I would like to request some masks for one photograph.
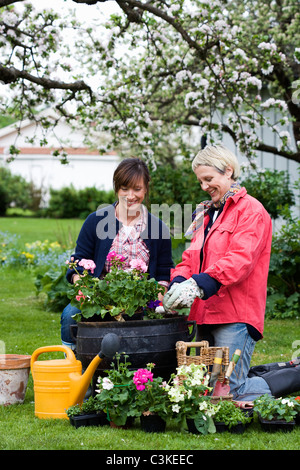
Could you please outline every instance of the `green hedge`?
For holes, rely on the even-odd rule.
[[[12,175],[9,169],[0,166],[0,215],[5,216],[7,208],[11,206],[17,207],[21,209],[32,209],[33,203],[32,184],[27,182],[24,178],[18,175]]]
[[[96,210],[102,204],[109,204],[114,202],[116,198],[113,190],[110,191],[100,190],[93,187],[77,190],[72,185],[58,190],[50,189],[50,197],[49,206],[46,211],[47,216],[55,218],[77,218],[84,219],[92,212]]]

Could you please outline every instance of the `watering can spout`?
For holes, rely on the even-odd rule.
[[[70,374],[71,388],[71,395],[70,399],[71,405],[81,404],[82,403],[95,371],[98,366],[104,357],[113,357],[118,350],[119,346],[119,337],[111,332],[103,337],[101,346],[101,350],[97,356],[93,359],[83,374],[81,375],[77,372],[73,372]]]
[[[70,374],[71,388],[71,393],[70,400],[71,406],[82,403],[88,388],[90,384],[95,371],[97,367],[101,361],[100,355],[97,355],[91,362],[85,371],[82,375],[77,372],[73,372]]]

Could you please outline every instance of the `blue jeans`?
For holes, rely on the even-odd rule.
[[[266,393],[272,395],[271,391],[265,380],[260,377],[247,377],[249,371],[251,359],[255,346],[256,342],[249,334],[246,324],[242,323],[235,323],[231,324],[211,325],[197,325],[197,341],[207,340],[211,346],[219,347],[220,346],[225,346],[229,347],[229,358],[231,359],[236,349],[241,349],[241,356],[230,378],[230,390],[233,395],[233,400],[244,401],[252,401],[256,398]]]
[[[80,313],[80,310],[76,307],[70,305],[72,304],[68,304],[63,311],[61,317],[61,339],[63,344],[71,348],[71,349],[75,349],[75,343],[73,338],[71,334],[71,328],[70,330],[71,325],[76,325],[77,323],[72,316],[78,313]]]

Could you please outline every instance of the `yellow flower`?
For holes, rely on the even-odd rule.
[[[34,255],[28,252],[23,251],[21,254],[25,255],[26,259],[31,260],[34,258]]]

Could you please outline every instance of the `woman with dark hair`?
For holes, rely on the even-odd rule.
[[[123,256],[128,264],[135,259],[146,262],[149,278],[154,278],[167,289],[170,278],[170,271],[173,266],[170,234],[168,228],[161,220],[149,213],[143,203],[148,196],[150,177],[147,165],[141,160],[137,158],[127,158],[122,161],[115,170],[113,178],[113,186],[118,199],[114,204],[99,208],[87,217],[78,236],[75,252],[72,256],[73,260],[92,259],[96,265],[93,275],[97,277],[104,277],[110,270],[110,264],[106,256],[113,251]],[[69,304],[63,311],[61,319],[61,335],[62,343],[74,349],[74,341],[70,333],[70,326],[77,323],[72,317],[81,311]],[[75,273],[72,269],[68,269],[66,277],[70,283],[76,283],[82,269],[77,263],[79,274]]]

